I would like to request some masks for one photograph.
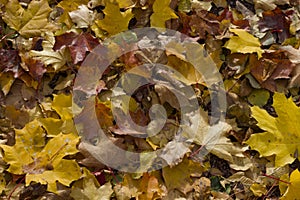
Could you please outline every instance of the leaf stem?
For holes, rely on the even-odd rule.
[[[18,182],[17,184],[9,194],[8,198],[6,199],[10,200],[12,196],[12,195],[16,190],[22,183],[25,179],[26,176],[24,175],[20,181],[19,180],[19,184]]]
[[[265,174],[261,174],[264,176],[270,178],[274,180],[279,181],[283,183],[288,184],[288,185],[292,183],[284,180],[281,180],[281,179]]]

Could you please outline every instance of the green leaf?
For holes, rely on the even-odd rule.
[[[248,101],[253,105],[260,106],[265,106],[263,105],[267,104],[268,100],[270,96],[270,95],[269,91],[261,89],[254,89],[248,97]]]

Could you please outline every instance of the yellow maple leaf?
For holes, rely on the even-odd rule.
[[[242,54],[249,53],[257,53],[259,59],[260,57],[261,59],[263,51],[260,47],[261,45],[259,39],[255,37],[246,31],[242,29],[231,29],[229,30],[237,35],[238,36],[233,36],[225,43],[224,47],[231,50],[232,53],[244,53]]]
[[[299,199],[300,195],[300,173],[298,169],[297,169],[293,171],[290,176],[290,184],[288,184],[288,187],[286,191],[280,199],[283,200],[294,200]],[[285,184],[284,182],[283,184]]]
[[[250,145],[252,149],[256,150],[263,156],[268,156],[275,155],[275,166],[279,167],[291,163],[295,160],[295,155],[300,155],[296,153],[299,149],[300,141],[299,142],[300,132],[300,125],[299,121],[300,117],[300,108],[296,106],[292,99],[292,98],[287,99],[284,94],[279,93],[275,93],[273,97],[273,106],[278,116],[279,117],[273,117],[269,115],[267,111],[256,106],[251,107],[252,115],[258,122],[258,126],[266,132],[254,134],[245,142]]]
[[[64,10],[65,11],[70,12],[78,9],[79,6],[84,4],[84,5],[88,3],[90,1],[86,0],[74,0],[70,1],[68,0],[64,0],[60,2],[57,6],[63,8]]]
[[[73,116],[72,111],[72,96],[70,95],[61,94],[57,95],[54,94],[54,98],[53,100],[52,107],[60,116],[63,120],[67,120],[72,119]]]
[[[86,199],[91,200],[106,200],[110,199],[111,195],[112,195],[113,191],[111,183],[109,181],[105,184],[99,187],[99,183],[98,181],[92,173],[85,168],[81,168],[83,169],[83,174],[84,178],[79,181],[77,181],[73,184],[72,189],[70,196],[76,200],[82,200]]]
[[[97,26],[106,31],[110,36],[113,35],[117,34],[128,29],[128,26],[129,22],[133,16],[132,12],[131,14],[131,9],[128,9],[124,12],[120,12],[120,7],[117,5],[108,1],[107,0],[104,11],[105,16],[103,20],[96,20],[95,23]]]
[[[48,17],[52,9],[50,8],[47,0],[36,0],[30,1],[27,9],[24,9],[21,5],[18,0],[10,0],[5,6],[5,11],[3,19],[11,28],[16,30],[23,36],[28,38],[41,35],[42,32],[50,31],[55,29],[54,25],[48,22]]]
[[[25,125],[24,129],[15,129],[15,139],[16,141],[14,146],[2,145],[0,146],[3,150],[5,154],[3,160],[11,165],[6,171],[16,174],[24,174],[23,166],[33,162],[34,161],[32,156],[36,152],[41,151],[45,143],[45,138],[44,140],[45,133],[40,126],[38,121],[35,120]]]
[[[25,180],[27,187],[31,181],[43,184],[48,184],[48,191],[56,192],[56,181],[68,186],[71,182],[80,178],[81,174],[80,168],[76,162],[72,160],[68,160],[62,159],[68,155],[72,155],[78,152],[76,146],[79,141],[79,137],[71,133],[69,134],[64,134],[60,133],[51,139],[45,145],[45,132],[37,120],[35,120],[25,125],[24,129],[15,130],[15,136],[16,142],[14,146],[0,145],[4,152],[4,156],[3,160],[10,165],[7,171],[14,174],[26,174],[26,178]]]
[[[167,167],[163,168],[162,173],[164,179],[168,190],[177,189],[184,193],[185,194],[193,190],[193,181],[191,177],[191,173],[193,175],[201,175],[203,171],[203,166],[199,163],[193,161],[185,157],[182,162],[177,165],[173,167]]]
[[[156,0],[153,5],[153,13],[150,18],[152,27],[160,27],[165,28],[165,22],[170,19],[175,18],[179,18],[169,6],[171,0]]]

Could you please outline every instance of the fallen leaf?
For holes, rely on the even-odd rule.
[[[287,99],[284,94],[279,93],[275,93],[273,97],[273,106],[275,110],[278,117],[273,117],[269,115],[267,111],[256,106],[251,107],[252,115],[258,122],[258,126],[266,132],[256,134],[252,134],[250,138],[245,142],[253,149],[258,151],[261,156],[268,156],[275,155],[275,166],[278,167],[286,165],[292,163],[296,159],[295,156],[300,157],[294,153],[298,151],[300,134],[299,129],[297,126],[299,123],[300,112],[300,108],[296,106],[292,99],[292,98]]]
[[[62,93],[63,94],[55,95],[54,96],[53,102],[52,104],[52,108],[59,114],[63,121],[64,120],[68,120],[72,119],[73,115],[72,104],[72,95],[66,95]]]
[[[22,65],[23,63],[28,70],[30,75],[33,79],[39,83],[41,83],[41,80],[45,72],[47,71],[44,65],[40,60],[36,60],[32,58],[31,58],[27,55],[22,55],[21,57],[23,62]]]
[[[67,0],[62,0],[62,2],[61,0],[57,6],[62,8],[65,10],[63,11],[69,12],[73,12],[71,11],[77,10],[80,5],[86,4],[90,1],[88,0],[75,0],[71,1]]]
[[[295,67],[292,73],[291,72],[291,77],[288,88],[297,87],[299,87],[300,85],[300,48],[296,49],[289,45],[290,46],[283,46],[279,48],[283,50],[284,50],[288,53],[288,57],[293,64],[295,64]]]
[[[32,50],[30,51],[30,55],[34,58],[41,60],[47,67],[47,65],[51,65],[54,69],[54,70],[58,70],[62,68],[66,64],[67,60],[67,57],[62,50],[58,51],[55,51],[52,49],[55,43],[55,38],[53,34],[54,33],[47,33],[46,37],[45,35],[45,40],[43,40],[42,47],[43,45],[43,50],[41,51]]]
[[[15,78],[18,77],[19,77],[20,73],[20,68],[19,70],[21,60],[18,54],[18,51],[16,50],[12,50],[0,49],[0,72],[12,72]]]
[[[102,29],[108,32],[109,36],[114,35],[126,30],[128,30],[128,26],[129,22],[133,16],[132,12],[131,14],[131,9],[128,9],[124,12],[120,12],[120,7],[117,5],[108,1],[107,1],[105,5],[105,9],[103,11],[105,15],[104,19],[102,20],[96,20],[95,23],[98,26]]]
[[[80,5],[78,10],[75,10],[71,12],[69,12],[69,14],[72,20],[76,25],[76,27],[81,28],[87,28],[94,23],[92,22],[94,21],[96,16],[95,15],[93,12],[94,11],[89,10],[87,6],[85,5]]]
[[[24,9],[21,5],[18,0],[10,0],[5,6],[5,11],[3,18],[6,23],[12,28],[16,30],[23,36],[27,38],[35,36],[40,36],[43,32],[55,30],[53,29],[56,27],[48,22],[48,16],[52,10],[49,6],[47,0],[36,0],[30,1],[27,9]]]
[[[231,38],[225,43],[224,47],[231,50],[232,53],[257,53],[258,57],[258,59],[262,57],[263,50],[259,47],[261,46],[259,39],[255,37],[246,31],[242,29],[231,29],[229,30],[237,35],[238,36],[231,36]]]
[[[291,23],[288,16],[279,8],[275,8],[277,9],[270,11],[266,11],[262,13],[263,17],[258,23],[261,32],[265,32],[269,31],[278,35],[278,42],[280,43],[284,42],[284,40],[290,37],[289,28]]]
[[[9,93],[9,92],[15,80],[14,75],[13,77],[13,73],[0,73],[0,85],[1,89],[5,96],[6,95]]]
[[[55,43],[53,47],[54,50],[57,51],[61,50],[64,48],[68,48],[69,50],[74,64],[78,64],[80,62],[84,60],[88,52],[90,52],[96,47],[100,44],[98,40],[99,39],[94,38],[91,34],[87,33],[83,33],[79,34],[79,35],[73,32],[69,32],[71,33],[66,33],[59,36],[55,36]]]
[[[219,35],[223,32],[221,28],[221,25],[216,15],[205,10],[199,9],[197,9],[195,14],[191,16],[184,16],[189,20],[188,24],[190,27],[191,31],[196,33],[202,39],[206,39],[207,35],[207,33],[215,36],[218,35]]]
[[[144,200],[153,199],[159,199],[163,197],[164,196],[164,192],[157,177],[151,174],[145,173],[144,173],[142,177],[139,179],[133,179],[130,174],[126,174],[123,179],[123,182],[119,185],[114,186],[114,190],[118,199],[124,199],[128,200],[135,197],[137,199],[146,199]]]
[[[162,169],[162,174],[166,184],[168,190],[177,189],[186,194],[191,191],[193,190],[193,183],[192,176],[199,176],[203,173],[203,168],[200,163],[198,163],[188,159],[189,158],[184,158],[182,162],[172,168],[168,166]]]
[[[178,17],[174,12],[169,6],[171,0],[155,0],[155,1],[152,8],[153,8],[153,13],[150,18],[150,22],[152,27],[158,27],[165,28],[165,23],[166,21],[171,19],[178,18]]]
[[[269,91],[261,89],[259,90],[255,89],[257,90],[253,90],[247,98],[249,102],[253,105],[260,106],[265,106],[263,105],[267,104],[268,100],[270,96],[270,95]]]
[[[280,199],[283,200],[295,200],[299,198],[300,194],[300,173],[298,169],[297,169],[293,171],[290,176],[290,181],[289,179],[290,184],[288,184],[288,187],[286,191]]]
[[[260,197],[264,195],[268,192],[265,185],[260,184],[256,183],[255,183],[250,186],[250,190],[252,191],[254,195]]]
[[[73,186],[72,189],[70,196],[74,198],[76,200],[110,200],[110,198],[113,192],[111,183],[109,182],[99,187],[96,186],[94,180],[96,178],[92,177],[86,177],[83,179],[83,183],[82,188]]]
[[[290,79],[290,75],[292,72],[295,66],[281,51],[278,51],[270,53],[265,53],[261,59],[257,60],[254,56],[250,56],[249,62],[250,68],[251,73],[254,77],[261,85],[261,87],[269,90],[273,92],[278,90],[278,85],[276,81],[282,79]]]
[[[226,133],[230,131],[231,130],[231,126],[225,122],[220,122],[217,124],[210,126],[208,123],[208,117],[206,113],[202,110],[200,110],[202,117],[199,123],[199,127],[194,139],[194,143],[199,144],[197,145],[202,145],[203,151],[200,151],[197,155],[193,155],[199,158],[198,159],[202,160],[204,155],[207,151],[212,153],[219,157],[232,163],[233,163],[234,160],[233,156],[243,157],[242,153],[243,149],[242,148],[235,145],[226,137]]]

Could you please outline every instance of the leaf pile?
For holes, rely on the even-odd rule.
[[[103,199],[287,199],[300,199],[300,155],[300,107],[300,3],[296,0],[206,0],[62,0],[0,0],[0,189],[0,199]],[[74,81],[85,59],[95,48],[104,46],[103,41],[118,33],[144,27],[156,27],[175,30],[192,38],[200,44],[216,65],[223,79],[227,101],[225,122],[211,122],[213,89],[205,83],[202,77],[185,58],[189,56],[197,60],[194,54],[179,46],[174,46],[182,53],[173,53],[172,39],[166,38],[169,48],[162,50],[141,47],[151,43],[154,36],[143,37],[130,51],[117,58],[103,73],[103,77],[95,77],[93,71],[83,71],[86,79],[80,81],[87,89],[91,81],[97,82],[97,92],[81,91],[96,96],[95,105],[83,100],[84,110],[72,102]],[[149,63],[161,63],[179,72],[185,77],[177,81],[192,87],[196,94],[201,117],[195,138],[183,154],[180,150],[176,155],[169,155],[172,150],[177,150],[176,133],[179,128],[181,112],[179,103],[170,87],[148,84],[137,89],[132,95],[122,94],[120,98],[128,100],[129,105],[118,105],[119,115],[115,116],[110,102],[113,88],[123,74],[129,72],[132,83],[146,79],[150,75],[143,71],[133,70],[137,66]],[[88,121],[98,121],[113,144],[121,149],[140,153],[166,149],[160,160],[168,165],[160,170],[151,171],[153,158],[141,157],[139,162],[146,163],[145,172],[132,174],[115,170],[97,160],[84,140],[96,145],[99,141],[98,133],[77,132],[73,116],[78,113]],[[153,127],[146,130],[135,130],[117,125],[115,117],[129,116],[137,125]],[[151,106],[158,104],[165,108],[166,123],[161,125],[161,120],[152,120]],[[137,137],[146,133],[154,133],[159,126],[163,126],[159,133],[146,138]],[[165,80],[177,77],[163,70]],[[123,35],[128,41],[135,41],[136,35]],[[110,155],[112,159],[121,160],[125,155]],[[116,53],[124,50],[116,45],[113,49]],[[210,135],[211,132],[220,134],[217,139]],[[99,149],[105,153],[110,153],[109,149]],[[88,115],[89,111],[95,111],[95,116]],[[183,97],[188,103],[194,99]],[[174,156],[177,162],[171,162]],[[191,123],[191,128],[198,127]]]

